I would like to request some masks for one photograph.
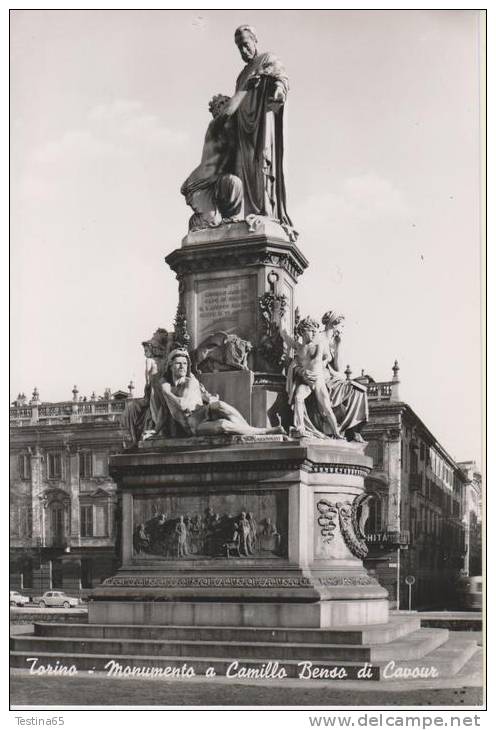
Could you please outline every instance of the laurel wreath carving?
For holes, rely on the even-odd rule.
[[[364,558],[368,553],[361,522],[361,512],[369,498],[369,495],[363,494],[355,498],[352,504],[350,501],[332,503],[325,499],[320,499],[317,503],[317,522],[320,528],[320,532],[323,543],[329,544],[334,538],[338,522],[346,545],[350,551],[355,557]]]

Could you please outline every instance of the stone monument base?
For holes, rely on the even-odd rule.
[[[323,627],[382,624],[388,621],[387,593],[364,569],[361,557],[367,551],[358,532],[358,506],[363,490],[363,479],[371,465],[362,445],[335,440],[299,440],[277,436],[207,437],[143,442],[140,448],[111,458],[111,474],[117,480],[122,500],[122,568],[93,592],[88,621],[95,623],[223,625],[236,626]]]
[[[363,599],[342,601],[331,600],[312,603],[266,602],[262,603],[246,602],[167,602],[147,601],[142,598],[137,601],[94,601],[89,604],[88,623],[95,624],[181,626],[193,626],[287,628],[343,628],[359,625],[363,627],[388,623],[388,606],[386,601],[368,600]]]

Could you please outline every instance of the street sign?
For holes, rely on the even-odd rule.
[[[396,568],[398,567],[398,563],[389,563],[388,566],[390,568]]]
[[[408,599],[409,607],[409,611],[411,611],[412,607],[412,587],[416,580],[414,576],[412,575],[407,575],[405,578],[405,582],[408,586],[408,590],[409,594]]]

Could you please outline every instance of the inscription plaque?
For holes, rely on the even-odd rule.
[[[225,331],[236,334],[242,338],[253,341],[256,333],[256,281],[254,276],[238,276],[206,280],[197,282],[196,313],[198,343],[202,341],[205,337],[219,331]]]

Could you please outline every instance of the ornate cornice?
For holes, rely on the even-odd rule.
[[[215,270],[240,269],[257,265],[277,266],[287,271],[295,282],[308,266],[308,261],[294,244],[287,242],[270,240],[263,236],[232,242],[205,243],[177,249],[165,257],[165,261],[179,277],[189,274]]]
[[[116,478],[122,473],[126,475],[150,475],[158,472],[163,473],[165,477],[174,474],[196,474],[242,472],[253,472],[254,465],[252,461],[241,462],[185,463],[163,464],[158,463],[150,464],[142,464],[110,465],[110,474]],[[301,460],[283,460],[279,461],[256,461],[256,470],[267,471],[284,471],[301,469],[302,464]]]
[[[305,471],[313,473],[337,474],[355,476],[361,476],[365,477],[369,474],[370,470],[368,467],[349,465],[306,462],[301,468]]]
[[[371,469],[365,466],[322,463],[315,463],[308,460],[296,459],[282,459],[269,461],[258,460],[254,462],[249,460],[243,462],[173,463],[166,464],[156,462],[152,464],[141,463],[137,464],[110,464],[110,477],[117,479],[121,476],[152,475],[160,472],[167,476],[174,474],[195,474],[228,473],[248,473],[253,474],[255,467],[257,471],[277,471],[284,472],[301,470],[308,473],[337,474],[342,475],[367,477]]]

